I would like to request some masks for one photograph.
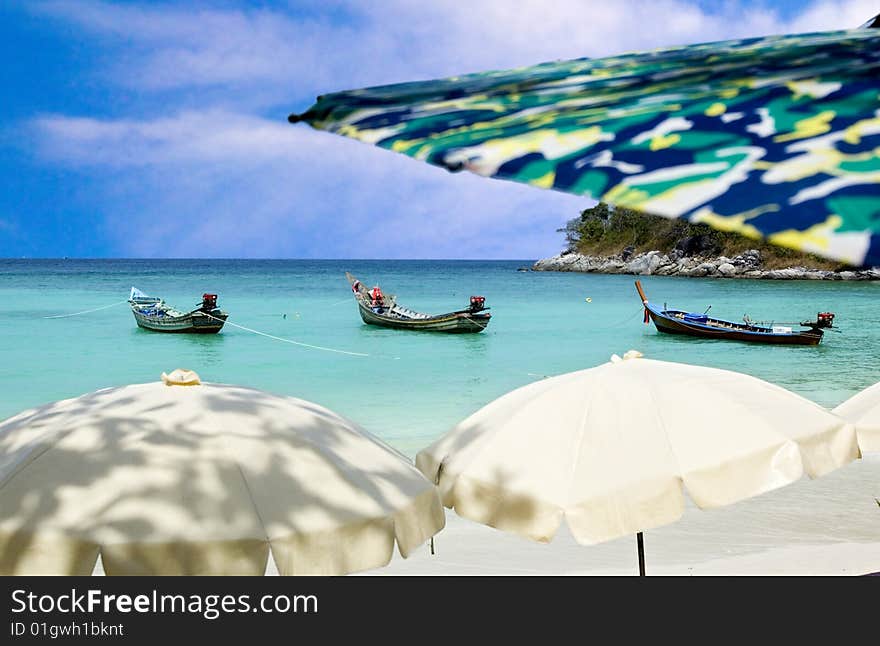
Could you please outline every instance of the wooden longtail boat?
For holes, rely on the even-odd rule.
[[[798,324],[807,330],[793,330],[789,325],[760,325],[744,317],[743,324],[709,317],[705,313],[694,313],[676,310],[660,309],[650,303],[645,295],[639,280],[635,284],[645,309],[645,324],[652,320],[658,332],[686,335],[704,338],[720,339],[769,344],[794,345],[818,345],[823,337],[823,329],[832,327],[834,314],[829,312],[820,312],[815,321],[806,321]]]
[[[485,306],[485,298],[481,296],[471,296],[469,308],[443,314],[433,315],[417,312],[397,304],[394,295],[384,294],[378,286],[370,290],[347,271],[345,276],[349,281],[363,322],[367,324],[399,329],[453,333],[479,333],[487,327],[492,317]]]
[[[129,303],[133,314],[138,326],[142,328],[160,332],[209,334],[220,332],[229,314],[216,307],[217,295],[205,293],[201,303],[193,310],[189,312],[182,312],[168,305],[160,298],[148,296],[136,288],[132,287]]]

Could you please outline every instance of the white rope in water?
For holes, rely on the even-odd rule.
[[[630,315],[626,318],[616,323],[611,324],[611,325],[599,328],[591,328],[591,331],[605,331],[616,328],[632,320],[638,315],[644,313],[644,308],[639,306],[639,309],[635,311]]]
[[[68,314],[41,317],[44,319],[53,319],[70,317],[94,312],[110,308],[128,302],[127,299],[112,304],[84,311]]]
[[[370,357],[371,355],[365,353],[361,353],[318,346],[292,340],[276,336],[233,323],[227,320],[224,324],[249,332],[275,340],[307,348],[331,352],[353,356],[364,357]],[[220,321],[223,320],[205,313],[205,315],[214,320]]]

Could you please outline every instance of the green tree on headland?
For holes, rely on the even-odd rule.
[[[591,256],[629,255],[655,250],[668,254],[677,250],[685,256],[733,257],[748,249],[759,249],[765,268],[800,266],[818,269],[839,270],[848,268],[836,262],[746,237],[736,233],[718,231],[704,224],[695,224],[682,219],[670,219],[600,202],[593,207],[586,209],[557,231],[565,235],[566,251]]]

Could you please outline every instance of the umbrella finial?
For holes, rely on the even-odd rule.
[[[199,376],[196,372],[190,370],[178,368],[174,370],[168,375],[164,371],[161,375],[161,380],[168,386],[178,385],[189,386],[200,385],[201,383]]]
[[[613,363],[618,363],[624,360],[628,360],[633,359],[640,358],[644,356],[641,352],[637,350],[631,349],[624,354],[622,358],[618,355],[616,353],[611,356],[610,361]]]

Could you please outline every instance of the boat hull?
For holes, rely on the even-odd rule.
[[[181,316],[171,317],[167,316],[163,317],[150,316],[131,309],[137,324],[141,328],[159,332],[174,333],[215,334],[221,330],[228,316],[226,312],[215,310],[207,314],[200,311],[191,312]]]
[[[788,333],[773,332],[770,328],[741,329],[747,327],[732,324],[727,328],[686,321],[675,315],[685,313],[661,311],[647,305],[647,311],[657,330],[663,333],[683,335],[705,338],[730,340],[753,343],[784,345],[818,345],[824,336],[821,330],[795,331]]]
[[[491,317],[489,312],[472,313],[468,312],[456,312],[434,316],[422,319],[407,319],[385,316],[374,311],[358,302],[359,312],[364,323],[368,324],[397,329],[461,334],[466,333],[478,333],[484,330],[489,324]]]

